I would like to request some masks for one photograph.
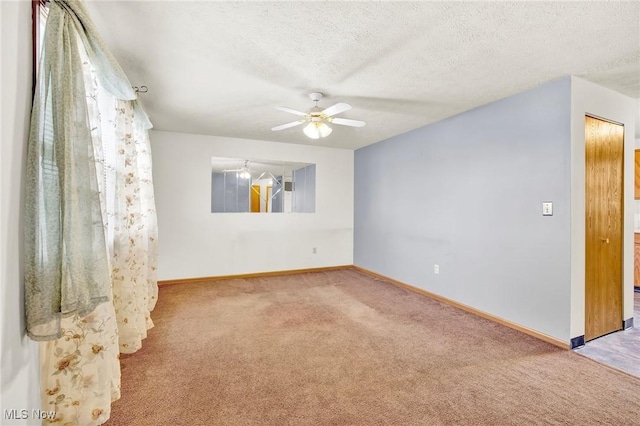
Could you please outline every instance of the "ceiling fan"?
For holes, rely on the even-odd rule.
[[[249,161],[245,160],[243,167],[238,169],[227,169],[221,170],[225,173],[232,172],[236,172],[240,178],[248,179],[251,178],[251,173],[248,165]]]
[[[321,109],[317,103],[322,99],[323,94],[319,92],[314,92],[309,94],[310,99],[316,104],[307,112],[303,112],[285,107],[276,107],[276,109],[305,117],[299,120],[271,128],[272,131],[277,131],[307,123],[303,130],[309,138],[316,139],[327,136],[332,132],[332,128],[326,124],[329,123],[354,127],[363,127],[366,123],[363,121],[334,117],[334,115],[350,110],[352,107],[346,103],[338,103],[325,109]]]

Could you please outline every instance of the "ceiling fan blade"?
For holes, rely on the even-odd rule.
[[[303,116],[307,115],[307,113],[299,111],[286,107],[277,106],[276,109],[282,111],[294,114]]]
[[[307,120],[299,120],[297,121],[291,122],[289,123],[274,127],[270,130],[274,131],[277,131],[285,129],[299,125],[304,123]]]
[[[349,110],[352,108],[350,104],[344,103],[338,103],[334,105],[323,110],[322,113],[328,116],[332,116]]]
[[[362,127],[366,125],[364,121],[348,119],[340,118],[331,118],[331,123],[342,125],[344,125],[354,127]]]

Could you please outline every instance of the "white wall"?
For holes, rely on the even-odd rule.
[[[353,264],[353,151],[309,145],[299,145],[158,131],[152,131],[150,135],[153,159],[153,171],[159,230],[159,255],[158,278],[162,280],[226,275],[344,265]],[[234,157],[248,159],[278,160],[316,163],[316,213],[275,213],[271,214],[243,213],[211,213],[211,156]],[[317,248],[317,254],[312,253],[313,246]]]
[[[633,318],[633,286],[634,214],[634,169],[635,127],[638,111],[638,101],[576,77],[572,77],[571,104],[571,278],[571,317],[570,330],[572,338],[584,335],[585,327],[585,165],[585,115],[591,115],[620,123],[625,126],[624,141],[624,217],[623,231],[624,235],[623,272],[623,319]]]
[[[2,201],[0,211],[0,370],[0,424],[41,424],[35,420],[4,420],[4,409],[40,409],[39,392],[39,378],[37,368],[37,346],[25,336],[23,285],[23,181],[32,87],[31,4],[27,1],[2,1],[0,6],[1,52],[2,57],[1,74],[1,147],[0,168]]]

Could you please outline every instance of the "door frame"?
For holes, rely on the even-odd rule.
[[[610,121],[624,125],[624,200],[625,198],[623,231],[624,245],[623,259],[624,264],[623,319],[633,318],[633,271],[634,229],[633,178],[634,144],[638,107],[637,100],[575,76],[569,76],[558,85],[568,99],[568,105],[560,112],[570,119],[566,132],[569,139],[567,172],[570,183],[568,190],[570,201],[570,210],[568,214],[570,265],[567,273],[570,286],[563,294],[569,305],[568,325],[559,337],[567,342],[568,347],[577,347],[584,341],[585,319],[585,115]]]
[[[620,320],[615,330],[609,332],[616,332],[623,329],[625,320],[624,315],[624,306],[625,296],[624,292],[625,284],[625,217],[625,208],[627,200],[625,196],[625,189],[626,185],[625,173],[626,169],[625,164],[625,128],[624,124],[609,119],[586,113],[584,117],[585,134],[584,138],[585,158],[585,180],[584,184],[585,192],[585,231],[584,235],[585,245],[585,278],[584,282],[585,296],[585,309],[584,313],[585,335],[585,342],[587,339],[587,319],[588,315],[586,299],[587,289],[587,283],[586,270],[588,266],[586,254],[588,234],[586,228],[587,183],[586,178],[587,171],[586,164],[586,158],[587,136],[586,132],[587,118],[593,119],[614,125],[622,128],[622,142],[620,163],[622,168],[621,174],[620,191],[621,195],[620,204],[620,262],[619,266],[620,280],[619,290],[620,299],[619,314]],[[606,333],[590,338],[589,340],[596,339],[610,333]]]

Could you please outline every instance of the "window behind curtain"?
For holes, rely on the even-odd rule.
[[[41,56],[41,51],[49,8],[48,1],[40,0],[32,0],[32,13],[33,61],[33,92],[35,92],[35,87],[37,75],[39,68]]]
[[[41,55],[49,9],[49,0],[32,0],[33,38],[34,59],[33,74],[33,88],[34,92],[40,67]],[[115,141],[108,132],[107,137],[103,138],[103,156],[104,160],[103,175],[98,178],[103,180],[103,187],[106,191],[106,210],[110,212],[114,211],[114,190],[116,183],[116,162]],[[43,173],[58,175],[58,170],[53,161],[49,159],[53,155],[53,127],[47,127],[43,129],[45,150],[51,154],[43,157]],[[114,124],[110,112],[114,108],[112,95],[105,93],[101,98],[100,110],[107,113],[102,115],[102,125],[112,127]],[[108,216],[103,218],[105,222],[107,243],[111,249],[114,236],[113,222]]]

